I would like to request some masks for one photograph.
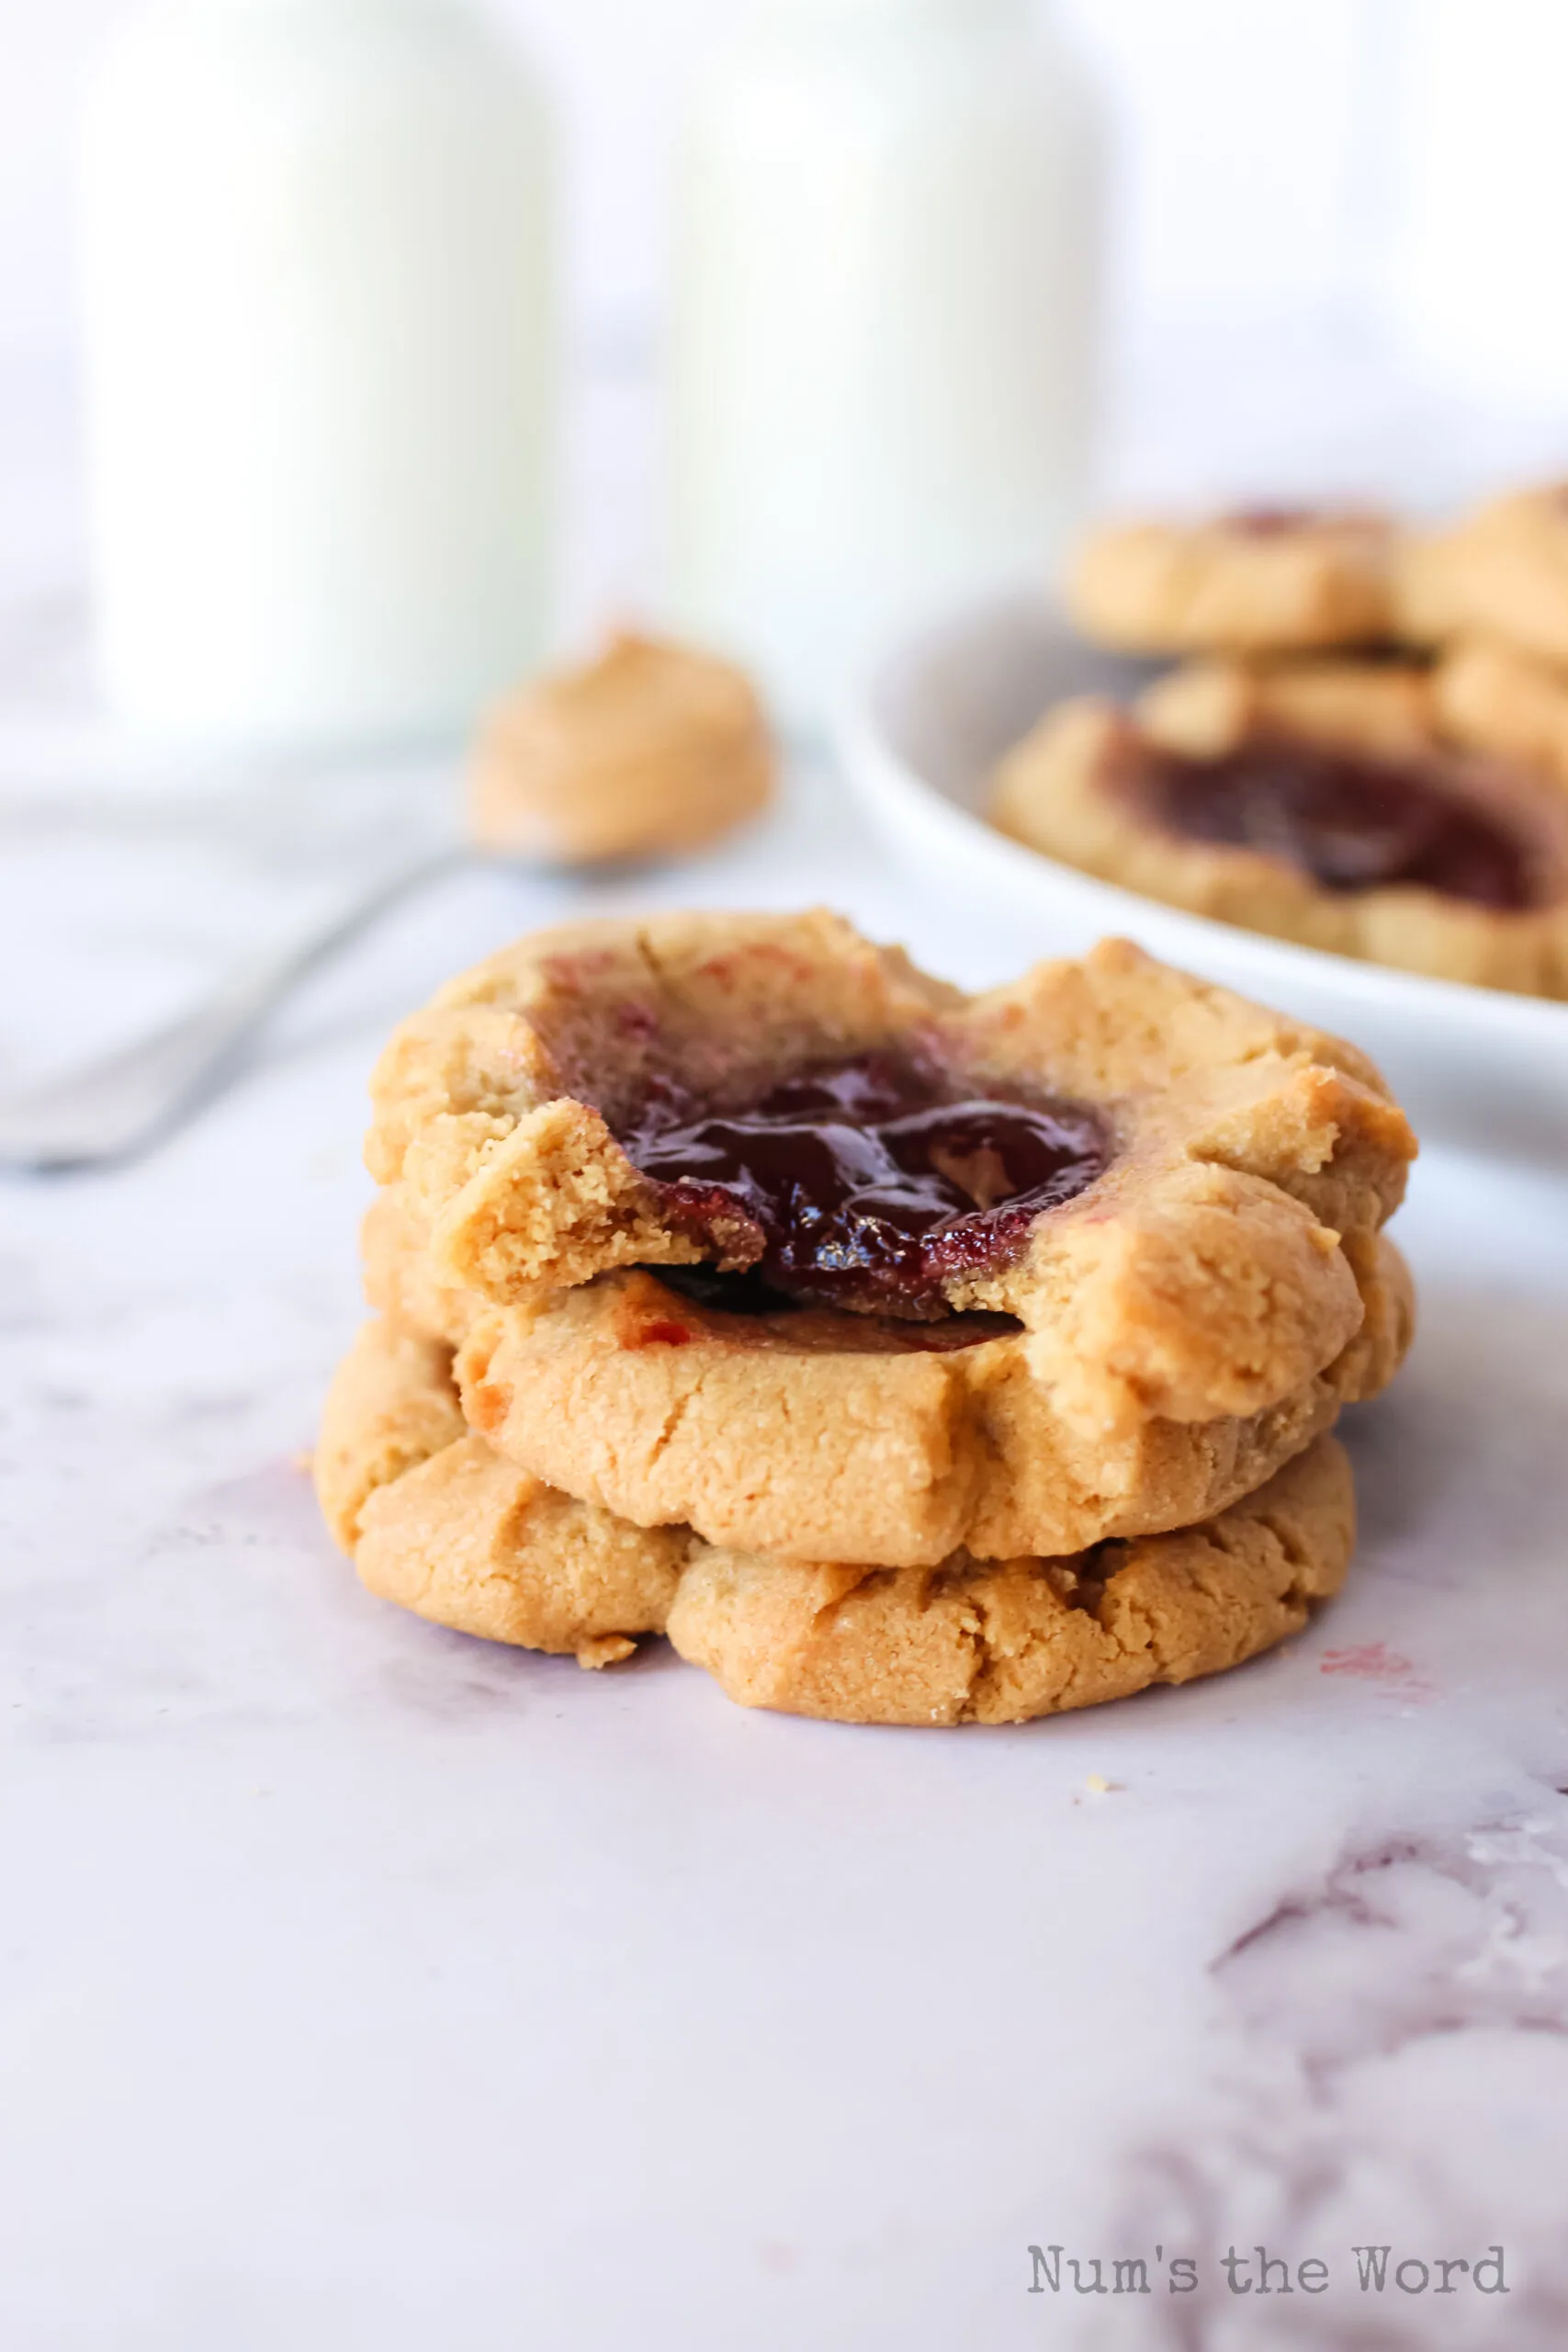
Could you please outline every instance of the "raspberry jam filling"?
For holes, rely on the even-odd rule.
[[[1531,847],[1517,831],[1461,790],[1441,759],[1391,759],[1303,738],[1259,733],[1217,757],[1196,758],[1143,744],[1129,769],[1127,782],[1145,817],[1188,839],[1248,849],[1287,862],[1330,892],[1348,892],[1404,883],[1501,911],[1520,911],[1540,902],[1541,894]]]
[[[1108,1128],[1098,1112],[1077,1102],[964,1096],[949,1080],[905,1056],[876,1052],[795,1073],[748,1102],[715,1110],[686,1101],[667,1085],[652,1092],[619,1138],[637,1168],[671,1189],[671,1207],[722,1238],[727,1262],[746,1268],[751,1283],[795,1301],[928,1320],[946,1315],[942,1281],[1000,1264],[1021,1249],[1034,1216],[1074,1197],[1104,1170],[1111,1153]]]

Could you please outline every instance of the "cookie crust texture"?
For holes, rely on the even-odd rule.
[[[467,1429],[452,1380],[450,1348],[380,1319],[365,1326],[334,1377],[324,1409],[314,1473],[319,1501],[334,1539],[350,1555],[367,1589],[438,1623],[482,1637],[545,1651],[573,1654],[586,1667],[601,1667],[630,1655],[639,1635],[663,1630],[688,1544],[683,1531],[635,1529],[592,1506],[571,1500],[508,1462]]]
[[[1431,690],[1436,721],[1447,736],[1477,751],[1535,768],[1568,792],[1568,672],[1500,641],[1478,637],[1462,637],[1444,647],[1433,669]]]
[[[395,1036],[377,1073],[369,1162],[386,1188],[366,1238],[372,1303],[464,1346],[459,1369],[469,1420],[527,1470],[643,1524],[690,1522],[711,1541],[799,1556],[931,1566],[962,1544],[986,1556],[1074,1551],[1103,1538],[1173,1527],[1224,1507],[1325,1429],[1338,1404],[1387,1380],[1408,1338],[1408,1289],[1375,1235],[1401,1197],[1414,1139],[1377,1073],[1357,1051],[1111,942],[1083,962],[1042,964],[1013,985],[968,1000],[825,914],[579,925],[535,936],[452,985]],[[705,1095],[807,1061],[885,1045],[915,1046],[978,1083],[1021,1084],[1097,1103],[1113,1123],[1116,1156],[1085,1193],[1041,1216],[1015,1260],[943,1283],[948,1307],[1016,1318],[976,1345],[935,1351],[873,1317],[810,1312],[774,1317],[710,1314],[664,1288],[656,1269],[721,1257],[724,1244],[673,1222],[607,1126],[664,1067]]]
[[[1468,903],[1404,883],[1353,892],[1328,891],[1287,861],[1247,849],[1185,839],[1145,820],[1115,786],[1116,772],[1144,740],[1189,756],[1213,756],[1234,746],[1252,729],[1271,726],[1387,757],[1406,747],[1400,733],[1418,697],[1373,671],[1358,688],[1347,681],[1227,677],[1217,667],[1205,677],[1164,679],[1138,702],[1132,718],[1098,697],[1077,698],[1056,706],[1000,763],[994,784],[992,816],[999,829],[1042,853],[1153,899],[1282,939],[1428,976],[1549,998],[1568,993],[1568,801],[1550,782],[1509,768],[1478,766],[1472,782],[1477,797],[1533,837],[1552,895],[1540,906],[1515,912]],[[1442,750],[1431,733],[1408,749]]]
[[[681,1656],[707,1668],[732,1700],[797,1714],[866,1724],[1011,1724],[1131,1695],[1157,1682],[1179,1683],[1234,1668],[1296,1633],[1344,1581],[1355,1542],[1354,1492],[1348,1460],[1335,1438],[1325,1435],[1262,1486],[1201,1526],[1102,1546],[1075,1559],[1011,1561],[984,1566],[964,1558],[933,1569],[872,1571],[839,1566],[783,1569],[769,1560],[711,1550],[699,1554],[679,1585],[667,1630]]]
[[[1214,656],[1185,662],[1153,682],[1137,699],[1136,713],[1139,726],[1161,746],[1194,758],[1220,756],[1252,734],[1276,732],[1348,742],[1372,753],[1396,759],[1431,751],[1435,724],[1434,684],[1424,662],[1325,657],[1309,659],[1248,660]]]
[[[1568,483],[1534,488],[1489,502],[1448,528],[1412,539],[1402,546],[1394,570],[1397,634],[1416,643],[1436,643],[1471,632],[1496,639],[1551,662],[1568,666]]]
[[[786,1329],[731,1331],[649,1275],[613,1276],[533,1316],[502,1311],[479,1320],[456,1360],[468,1421],[542,1476],[645,1525],[686,1521],[712,1543],[797,1561],[836,1556],[890,1566],[931,1566],[960,1547],[977,1558],[1076,1552],[1100,1541],[1183,1527],[1235,1502],[1332,1426],[1340,1406],[1379,1392],[1403,1361],[1414,1324],[1408,1273],[1390,1243],[1363,1244],[1361,1329],[1331,1363],[1266,1408],[1194,1422],[1147,1414],[1121,1430],[1072,1424],[1016,1341],[990,1340],[947,1354],[850,1352],[838,1337],[821,1352]],[[650,1326],[660,1335],[650,1346],[637,1336]]]
[[[1395,532],[1386,519],[1372,514],[1323,513],[1256,519],[1244,514],[1196,522],[1132,521],[1097,530],[1082,546],[1067,581],[1068,615],[1085,635],[1109,647],[1140,654],[1303,650],[1380,640],[1393,634]]]
[[[1206,1524],[1063,1559],[1016,1559],[985,1566],[960,1553],[933,1567],[888,1571],[837,1563],[795,1564],[709,1546],[684,1529],[637,1529],[547,1488],[465,1429],[449,1374],[450,1351],[378,1320],[366,1327],[339,1371],[328,1401],[316,1472],[328,1521],[371,1591],[463,1633],[565,1653],[593,1668],[627,1657],[640,1636],[667,1629],[677,1650],[741,1703],[852,1723],[921,1725],[1019,1722],[1227,1669],[1295,1633],[1344,1579],[1355,1536],[1349,1465],[1335,1440],[1322,1437],[1265,1485]]]

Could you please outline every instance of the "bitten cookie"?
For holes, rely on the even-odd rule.
[[[1413,1138],[1375,1071],[1352,1049],[1113,944],[971,1001],[824,915],[581,925],[532,938],[453,986],[396,1036],[378,1071],[370,1164],[387,1189],[367,1232],[373,1303],[465,1342],[461,1371],[471,1421],[535,1474],[640,1522],[690,1521],[708,1539],[802,1556],[930,1565],[962,1544],[987,1556],[1059,1550],[1196,1520],[1258,1482],[1394,1369],[1409,1329],[1404,1278],[1375,1236],[1401,1195]]]
[[[960,1554],[928,1570],[881,1571],[838,1564],[796,1565],[710,1547],[683,1530],[637,1530],[544,1487],[463,1428],[443,1350],[379,1322],[366,1327],[335,1378],[326,1410],[316,1473],[324,1512],[369,1589],[444,1625],[525,1646],[570,1652],[594,1668],[626,1657],[640,1636],[667,1627],[677,1648],[742,1703],[852,1722],[934,1725],[1015,1722],[1226,1669],[1293,1633],[1342,1580],[1353,1544],[1353,1500],[1348,1463],[1335,1442],[1324,1437],[1266,1485],[1204,1526],[1059,1559],[1016,1559],[987,1567]]]
[[[1067,581],[1068,615],[1086,636],[1112,648],[1150,655],[1200,652],[1303,650],[1382,640],[1393,634],[1393,527],[1384,517],[1371,513],[1281,509],[1238,513],[1199,523],[1134,522],[1100,529],[1083,546]]]
[[[1044,854],[1158,899],[1282,938],[1422,973],[1547,997],[1562,993],[1568,970],[1568,802],[1536,772],[1459,753],[1418,722],[1425,684],[1378,666],[1357,679],[1343,667],[1318,679],[1210,669],[1161,681],[1129,716],[1095,698],[1060,704],[999,765],[991,810],[999,828]]]
[[[487,721],[476,749],[470,780],[470,828],[480,845],[499,855],[534,857],[570,865],[680,854],[703,846],[761,809],[773,794],[773,754],[761,707],[745,676],[729,663],[684,647],[622,634],[592,663],[547,674],[502,707]]]

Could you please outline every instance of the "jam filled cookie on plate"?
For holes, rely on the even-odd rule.
[[[1463,636],[1445,645],[1432,671],[1431,690],[1435,721],[1444,734],[1480,752],[1533,767],[1568,789],[1568,671],[1497,640]]]
[[[1356,688],[1344,672],[1314,706],[1313,688],[1287,677],[1236,680],[1226,695],[1211,678],[1162,680],[1129,715],[1096,698],[1060,704],[999,765],[991,812],[1001,829],[1048,855],[1147,896],[1272,935],[1417,972],[1548,997],[1568,993],[1568,799],[1546,776],[1520,766],[1472,756],[1405,727],[1424,688],[1374,663]]]
[[[1393,757],[1422,752],[1430,743],[1435,724],[1433,677],[1429,664],[1416,660],[1338,658],[1246,660],[1214,657],[1189,662],[1168,671],[1144,691],[1137,707],[1141,726],[1168,748],[1198,757],[1223,754],[1258,733],[1294,733],[1342,739]]]
[[[1391,522],[1375,513],[1271,509],[1239,512],[1203,522],[1148,521],[1105,526],[1086,541],[1070,573],[1066,595],[1069,616],[1086,636],[1111,648],[1150,655],[1233,651],[1303,650],[1379,641],[1393,635],[1393,571],[1396,536]]]
[[[1568,665],[1568,483],[1555,483],[1491,501],[1450,527],[1402,543],[1395,566],[1396,634],[1416,643],[1431,643],[1471,633],[1494,638],[1550,661]]]

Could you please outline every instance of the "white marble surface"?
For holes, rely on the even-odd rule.
[[[660,1649],[607,1676],[445,1635],[365,1597],[318,1527],[300,1459],[333,1361],[354,1328],[363,1080],[380,1035],[443,974],[571,900],[562,888],[476,872],[406,911],[289,1012],[242,1088],[141,1167],[0,1191],[6,1757],[0,1814],[0,2341],[12,2352],[332,2352],[347,2346],[795,2352],[795,2347],[1561,2346],[1568,2329],[1562,2188],[1568,2143],[1568,1210],[1562,1182],[1451,1154],[1423,1161],[1400,1227],[1423,1285],[1424,1332],[1398,1390],[1355,1419],[1365,1539],[1345,1598],[1296,1645],[1229,1679],[1029,1728],[938,1735],[847,1730],[743,1713]],[[437,819],[431,783],[334,785],[303,848],[287,806],[187,832],[175,820],[10,825],[0,871],[0,1078],[128,1027],[334,885],[380,793],[412,829]],[[926,903],[882,876],[824,777],[750,842],[649,887],[651,898],[783,904],[824,895],[964,980],[990,977],[984,910]],[[1433,2260],[1504,2249],[1508,2296],[1359,2291],[1352,2245]],[[1149,2297],[1031,2293],[1030,2245],[1151,2262]],[[1218,2258],[1257,2245],[1329,2267],[1325,2293],[1230,2293]],[[1166,2291],[1175,2256],[1201,2264],[1198,2293]]]

